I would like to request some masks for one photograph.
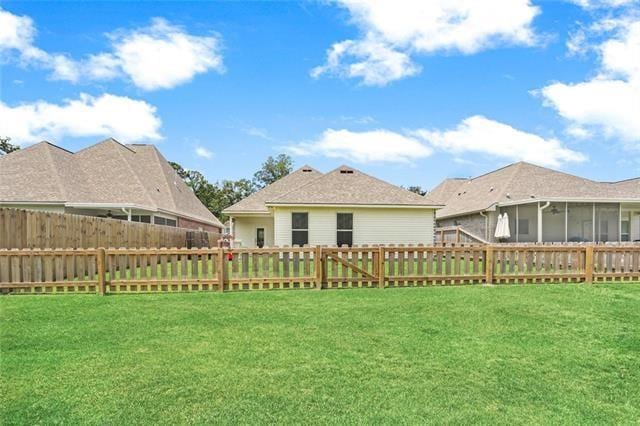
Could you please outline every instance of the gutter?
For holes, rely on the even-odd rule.
[[[357,208],[391,208],[398,209],[396,208],[417,209],[440,209],[446,206],[438,204],[430,205],[405,205],[397,204],[399,205],[383,204],[351,204],[329,203],[264,203],[268,207],[315,207],[320,208],[324,207]]]

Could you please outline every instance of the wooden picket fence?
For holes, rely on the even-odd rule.
[[[5,208],[0,208],[0,249],[25,248],[69,248],[114,247],[138,248],[143,247],[216,247],[221,233],[201,231],[151,224],[131,222],[120,220],[70,214],[55,213]]]
[[[417,286],[475,284],[517,284],[571,282],[621,282],[640,281],[640,245],[559,245],[547,246],[525,245],[477,245],[452,247],[432,246],[294,247],[252,249],[203,248],[199,249],[174,248],[28,249],[0,250],[0,292],[5,293],[100,293],[250,290],[261,289],[310,289],[410,287]]]

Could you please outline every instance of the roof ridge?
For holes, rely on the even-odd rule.
[[[508,190],[511,184],[515,178],[517,174],[521,171],[523,163],[524,165],[525,163],[523,162],[522,162],[515,163],[515,166],[513,171],[507,182],[505,184],[502,190],[502,191],[497,194],[497,201],[498,201],[506,194],[504,193],[508,194],[507,190]]]
[[[304,188],[312,183],[313,183],[322,178],[330,173],[330,172],[325,174],[317,170],[310,166],[307,167],[309,167],[313,170],[321,174],[314,179],[313,179],[308,182],[289,191],[283,193],[274,198],[269,200],[265,200],[265,203],[267,203],[275,201],[280,198],[284,197],[284,196],[301,189]],[[290,174],[292,174],[303,169],[306,166],[303,166],[303,167],[299,169],[292,173]]]
[[[118,154],[122,159],[126,165],[126,166],[131,172],[130,174],[134,176],[137,181],[139,185],[143,190],[142,193],[149,203],[150,206],[158,207],[157,205],[145,189],[145,187],[137,173],[131,165],[128,160],[124,155],[122,151],[118,150]],[[114,141],[119,145],[125,148],[132,153],[135,154],[137,153],[116,141],[112,138],[102,142],[105,142],[112,139]],[[99,145],[97,144],[92,146]]]
[[[54,174],[59,187],[66,201],[68,199],[68,195],[64,183],[60,174],[60,170],[57,166],[56,162],[51,153],[50,149],[46,148],[46,154],[50,161],[53,165],[54,171],[53,169],[53,174]],[[45,141],[43,142],[49,144],[47,145],[56,146]]]
[[[168,192],[170,196],[174,208],[177,212],[178,208],[177,202],[171,189],[171,184],[168,180],[168,177],[166,173],[164,173],[162,162],[164,159],[164,162],[168,163],[166,159],[164,158],[155,145],[150,145],[153,152],[155,158],[157,159],[160,166],[160,171],[163,177],[163,181],[166,183]],[[175,176],[177,176],[177,172],[171,167],[172,170]],[[175,181],[174,184],[175,186]]]

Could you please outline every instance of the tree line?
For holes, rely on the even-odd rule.
[[[259,170],[255,172],[252,179],[223,180],[210,183],[200,171],[184,169],[179,163],[169,162],[175,171],[191,189],[199,200],[217,217],[224,222],[229,218],[221,212],[225,209],[292,172],[293,164],[291,157],[285,154],[281,154],[275,157],[269,156]]]

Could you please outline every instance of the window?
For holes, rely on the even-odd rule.
[[[304,213],[294,212],[292,215],[292,244],[295,245],[302,246],[308,244],[308,213]]]
[[[337,213],[337,243],[338,247],[345,245],[352,246],[353,240],[353,213]]]
[[[519,219],[518,222],[518,231],[520,235],[529,235],[529,219]]]
[[[133,222],[137,222],[150,223],[150,216],[138,215],[132,215],[131,217],[131,221]],[[118,215],[116,215],[112,218],[127,221],[128,221],[128,216]]]
[[[178,222],[174,219],[165,218],[157,216],[155,216],[154,219],[154,224],[159,225],[163,225],[167,226],[176,227]]]

